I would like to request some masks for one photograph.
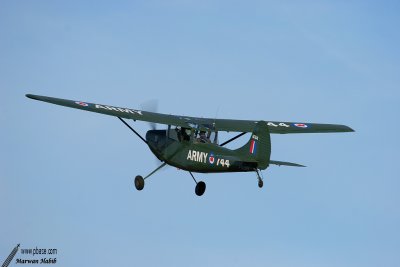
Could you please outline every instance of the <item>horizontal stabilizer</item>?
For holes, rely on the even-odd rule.
[[[300,164],[288,162],[280,161],[276,161],[272,160],[271,159],[270,164],[281,166],[285,166],[300,167],[307,167],[305,166]]]

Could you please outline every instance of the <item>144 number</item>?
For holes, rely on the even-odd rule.
[[[218,158],[217,162],[217,166],[222,165],[220,166],[225,167],[229,168],[230,166],[230,161],[228,160],[220,159]]]

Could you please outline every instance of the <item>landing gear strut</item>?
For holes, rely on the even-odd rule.
[[[139,191],[143,190],[145,183],[145,179],[149,178],[152,175],[166,165],[165,161],[164,163],[157,168],[148,175],[147,176],[143,178],[141,175],[137,175],[134,180],[135,188]]]
[[[264,184],[262,179],[259,173],[258,169],[255,169],[257,175],[258,181],[258,187],[261,188],[263,187],[263,183]]]
[[[196,195],[198,196],[202,196],[204,193],[206,189],[206,185],[205,182],[202,181],[198,182],[196,180],[191,172],[189,172],[196,184],[195,191]]]

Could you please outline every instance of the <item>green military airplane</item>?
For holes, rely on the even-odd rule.
[[[145,180],[167,164],[189,172],[196,184],[195,193],[199,196],[203,195],[206,189],[206,184],[202,181],[197,182],[192,172],[205,173],[234,172],[255,172],[258,180],[258,185],[261,189],[263,182],[259,171],[264,170],[272,164],[277,165],[304,167],[303,165],[287,162],[271,160],[271,145],[270,134],[309,133],[351,132],[355,131],[346,125],[289,122],[261,121],[222,119],[200,118],[185,116],[170,115],[114,106],[77,101],[27,94],[28,98],[68,107],[114,116],[120,120],[136,134],[141,140],[147,144],[154,155],[163,163],[157,168],[145,177],[139,175],[135,177],[134,183],[137,190],[144,189]],[[167,130],[149,130],[144,138],[122,118],[168,125]],[[251,133],[250,139],[244,146],[234,150],[223,147],[247,133]],[[218,135],[219,131],[234,132],[241,132],[238,135],[218,145]]]

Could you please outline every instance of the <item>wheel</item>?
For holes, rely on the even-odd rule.
[[[195,188],[195,192],[197,196],[202,196],[204,193],[206,189],[206,185],[203,181],[199,181],[201,182],[198,182]]]
[[[142,176],[139,175],[135,177],[135,181],[134,181],[136,189],[139,191],[140,191],[144,188],[144,184],[145,184],[144,180]]]
[[[263,187],[263,182],[264,181],[260,180],[258,182],[258,187],[261,188]]]

